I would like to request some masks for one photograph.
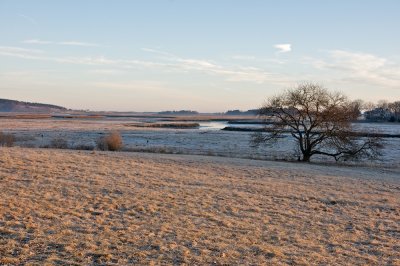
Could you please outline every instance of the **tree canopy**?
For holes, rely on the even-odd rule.
[[[262,108],[259,109],[259,115],[264,118],[272,120],[272,124],[265,128],[264,132],[255,133],[252,140],[253,144],[257,146],[263,143],[270,143],[276,141],[284,136],[290,136],[294,138],[302,160],[308,162],[313,155],[323,155],[333,157],[336,161],[341,160],[356,159],[364,157],[374,158],[378,156],[381,145],[379,139],[374,136],[361,137],[353,132],[352,127],[352,121],[356,120],[360,113],[359,104],[349,101],[347,97],[341,93],[337,92],[331,92],[318,84],[308,83],[303,83],[292,89],[287,90],[282,94],[269,98]]]

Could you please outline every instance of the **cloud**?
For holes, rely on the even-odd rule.
[[[34,60],[38,59],[42,57],[44,52],[40,50],[34,49],[29,49],[17,47],[0,46],[0,56],[4,56],[15,57],[25,59],[29,59]]]
[[[230,57],[230,58],[234,60],[241,61],[251,62],[260,63],[271,63],[275,64],[282,65],[287,63],[287,60],[285,60],[274,58],[268,58],[258,57],[250,55],[234,55]]]
[[[76,46],[81,46],[92,47],[96,47],[100,46],[99,44],[83,42],[75,41],[66,41],[62,42],[58,42],[58,43],[56,42],[55,44],[63,45]]]
[[[191,71],[195,71],[200,72],[211,75],[217,75],[222,76],[225,80],[233,82],[237,82],[248,81],[255,83],[262,83],[266,80],[267,76],[265,73],[260,72],[256,74],[254,69],[250,71],[247,69],[246,71],[238,67],[234,67],[224,66],[208,60],[189,58],[185,58],[166,52],[149,48],[142,48],[142,50],[151,53],[162,55],[162,60],[166,61],[164,67],[170,71],[182,71],[186,72]]]
[[[191,59],[185,59],[177,58],[176,61],[180,63],[183,68],[194,69],[203,70],[214,69],[218,69],[221,67],[211,62],[205,60]]]
[[[276,81],[272,78],[272,74],[262,69],[252,67],[232,66],[227,66],[219,64],[205,60],[193,59],[185,59],[177,58],[175,66],[181,69],[188,70],[193,70],[205,73],[207,74],[220,76],[231,82],[249,82],[256,83],[260,84],[266,82],[272,82]]]
[[[278,49],[278,53],[286,53],[291,51],[292,50],[291,48],[291,44],[278,44],[274,45],[274,48]]]
[[[26,40],[22,41],[22,43],[35,44],[52,44],[52,42],[47,41],[43,41],[36,39],[28,39],[30,40]]]
[[[18,14],[18,16],[24,19],[30,23],[36,25],[37,25],[37,21],[33,18],[29,16],[22,14]]]
[[[281,84],[285,78],[284,78],[277,74],[270,73],[262,69],[253,67],[233,66],[222,65],[212,61],[202,59],[186,58],[174,55],[174,54],[148,48],[142,48],[142,50],[148,52],[166,56],[162,59],[170,63],[164,66],[170,70],[181,71],[196,71],[211,75],[219,76],[223,77],[226,81],[233,82],[250,82],[260,84],[268,82],[270,83]]]
[[[141,50],[146,52],[155,54],[162,55],[168,57],[176,57],[175,55],[167,52],[161,51],[156,49],[148,48],[141,48]]]
[[[311,63],[315,68],[323,70],[335,71],[339,73],[335,76],[344,81],[348,81],[372,85],[370,84],[388,87],[400,88],[400,65],[390,61],[389,59],[368,53],[358,52],[352,52],[341,50],[333,50],[328,52],[328,59],[311,59]]]
[[[184,73],[191,71],[200,72],[209,75],[218,76],[230,82],[249,82],[259,84],[266,83],[281,84],[285,82],[288,78],[282,75],[275,73],[271,73],[261,68],[251,67],[247,66],[225,65],[208,60],[191,58],[185,58],[161,51],[156,52],[163,56],[159,61],[128,59],[113,59],[102,56],[94,57],[68,57],[62,56],[56,57],[52,56],[48,56],[44,53],[38,53],[39,50],[28,49],[13,47],[0,47],[0,55],[16,57],[25,59],[54,62],[57,63],[96,66],[99,73],[98,67],[107,67],[106,73],[117,73],[117,70],[136,68],[147,68],[158,69],[162,71],[169,72],[174,71]],[[116,70],[111,72],[111,69]]]
[[[59,45],[74,46],[93,47],[99,47],[100,45],[98,44],[85,42],[75,41],[62,41],[58,42],[52,41],[45,41],[37,39],[28,39],[21,42],[31,44],[51,45]]]
[[[252,61],[256,61],[258,58],[254,56],[248,55],[234,55],[230,57],[233,58],[231,59],[238,60]]]
[[[93,74],[112,75],[117,75],[126,73],[127,72],[123,70],[113,69],[92,69],[94,70],[89,70],[88,73]]]
[[[0,52],[9,53],[31,53],[35,54],[42,53],[44,52],[42,50],[32,49],[28,49],[19,47],[7,46],[0,46]]]

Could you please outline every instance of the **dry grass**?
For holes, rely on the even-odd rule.
[[[0,148],[0,264],[21,265],[116,265],[143,264],[230,265],[234,264],[259,265],[263,264],[282,265],[400,265],[400,188],[399,173],[375,169],[342,168],[209,157],[144,154],[137,154],[8,148]]]
[[[12,135],[14,134],[4,133],[0,131],[0,146],[11,147],[13,146],[16,139],[14,135]]]
[[[97,140],[97,146],[100,150],[105,151],[118,151],[122,149],[123,145],[123,141],[121,136],[119,132],[114,131],[109,133],[105,136],[101,137]]]
[[[36,113],[29,114],[31,113],[23,114],[7,113],[3,113],[0,115],[0,119],[48,119],[52,117],[51,115],[47,114],[34,114]]]

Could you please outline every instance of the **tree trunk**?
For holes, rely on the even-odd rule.
[[[308,153],[303,153],[303,156],[302,161],[305,162],[310,162],[311,155]]]

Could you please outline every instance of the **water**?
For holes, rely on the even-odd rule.
[[[359,132],[363,132],[372,133],[372,132],[388,134],[400,134],[400,123],[352,123],[354,131]],[[200,122],[200,129],[205,130],[220,130],[226,127],[243,128],[261,128],[264,126],[261,124],[241,124],[229,123],[226,121],[214,121],[210,122]]]
[[[199,123],[200,125],[199,129],[202,130],[220,130],[228,126],[228,122],[224,121],[215,121],[211,122],[201,122]]]
[[[211,130],[220,130],[226,127],[245,128],[261,128],[264,126],[260,124],[243,124],[229,123],[226,121],[214,121],[212,122],[201,122],[200,125],[200,129]]]
[[[376,132],[388,134],[400,134],[400,123],[354,123],[353,126],[355,131],[362,132],[367,132],[369,133]]]
[[[198,154],[260,159],[287,159],[294,160],[298,157],[294,154],[296,145],[292,137],[288,136],[278,141],[275,145],[253,148],[250,144],[253,133],[249,132],[223,131],[222,129],[227,126],[236,127],[251,127],[258,128],[263,125],[257,124],[230,124],[226,121],[214,121],[210,122],[200,122],[200,129],[130,129],[120,130],[123,140],[125,149],[132,151],[142,151],[168,153]],[[52,129],[16,130],[18,138],[23,140],[19,141],[18,145],[24,146],[37,147],[48,145],[52,139],[62,136],[67,141],[71,147],[82,145],[91,145],[95,146],[97,139],[104,134],[104,130],[100,128],[94,129],[86,129],[83,127],[75,130]],[[399,167],[400,163],[400,138],[383,138],[385,146],[382,152],[382,157],[376,161],[370,161],[371,165],[377,164],[392,167]],[[400,134],[400,124],[357,123],[353,126],[359,131],[370,132],[379,130],[384,133],[395,134]],[[333,159],[325,157],[315,157],[316,161],[334,160]],[[107,121],[106,125],[109,127],[109,123],[121,123],[117,121]]]

